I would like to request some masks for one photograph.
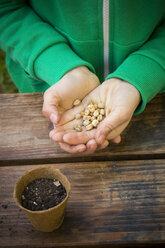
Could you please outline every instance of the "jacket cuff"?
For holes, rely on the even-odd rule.
[[[89,63],[80,58],[77,54],[73,52],[71,48],[65,43],[59,43],[57,44],[52,46],[43,51],[34,62],[34,73],[37,78],[46,82],[51,86],[57,82],[70,70],[79,66],[84,66],[88,67],[91,71],[95,73],[94,67]]]
[[[148,101],[149,101],[158,93],[164,88],[165,88],[165,72],[163,68],[157,62],[150,58],[146,56],[139,54],[133,54],[128,57],[115,71],[107,76],[106,80],[112,78],[119,78],[130,83],[136,87],[139,91],[141,95],[142,100],[141,102],[135,111],[134,114],[138,114],[142,112],[145,108]]]

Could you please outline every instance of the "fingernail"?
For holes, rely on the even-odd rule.
[[[104,135],[101,135],[98,139],[99,144],[102,144],[104,141]]]
[[[57,116],[53,113],[50,115],[50,118],[51,122],[54,122],[52,123],[57,124],[58,120]]]

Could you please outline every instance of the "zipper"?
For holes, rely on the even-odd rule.
[[[104,64],[104,79],[108,76],[109,72],[109,0],[103,0],[103,48]]]

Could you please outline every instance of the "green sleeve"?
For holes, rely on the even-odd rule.
[[[32,9],[31,7],[27,5],[25,0],[0,0],[0,46],[10,57],[14,62],[19,63],[24,70],[31,78],[36,79],[47,82],[50,86],[57,82],[66,72],[78,66],[83,65],[87,66],[91,71],[95,71],[94,70],[93,66],[89,63],[83,60],[75,53],[73,51],[69,45],[67,40],[50,25],[42,20]]]
[[[136,109],[134,114],[139,114],[144,110],[147,103],[149,101],[158,93],[165,91],[165,23],[157,28],[149,40],[138,50],[130,54],[117,69],[106,78],[107,79],[115,77],[120,78],[127,81],[133,85],[138,89],[141,94],[142,100],[140,104]]]

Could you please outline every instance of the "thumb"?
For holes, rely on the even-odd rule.
[[[96,141],[98,144],[102,144],[106,138],[109,133],[111,132],[120,125],[127,121],[128,121],[128,115],[126,114],[124,114],[120,111],[114,111],[107,115],[107,116],[99,125],[96,131]]]
[[[59,122],[60,116],[58,109],[59,103],[58,97],[51,93],[53,92],[46,91],[44,95],[44,99],[42,111],[44,116],[48,118],[52,123],[56,125]]]

